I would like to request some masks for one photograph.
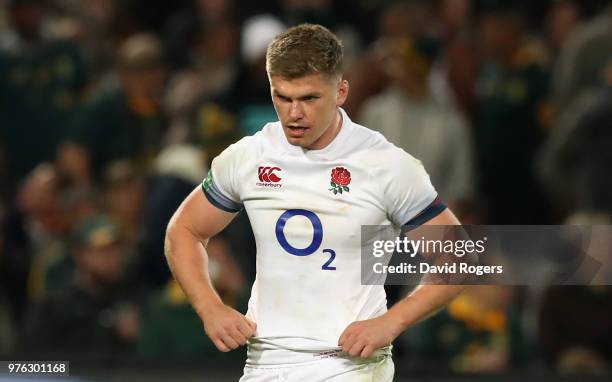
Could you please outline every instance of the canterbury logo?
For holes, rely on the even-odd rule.
[[[277,171],[282,171],[282,169],[278,167],[260,166],[258,172],[258,176],[260,181],[263,182],[278,182],[282,179],[273,172]]]

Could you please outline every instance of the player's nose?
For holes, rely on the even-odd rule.
[[[301,119],[304,117],[303,109],[300,103],[301,102],[293,101],[290,107],[290,114],[289,116],[293,122]]]

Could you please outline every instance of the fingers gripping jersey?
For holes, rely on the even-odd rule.
[[[261,131],[230,146],[213,161],[210,172],[203,185],[206,196],[217,207],[229,211],[238,211],[244,206],[253,227],[257,249],[257,276],[253,286],[247,315],[257,323],[257,337],[262,338],[294,338],[315,339],[335,349],[340,333],[353,321],[373,318],[386,312],[386,297],[382,286],[361,285],[360,234],[362,225],[393,225],[398,229],[423,211],[437,196],[428,176],[419,161],[387,141],[382,135],[350,121],[345,112],[341,110],[343,121],[340,132],[328,146],[320,150],[307,150],[288,144],[279,122],[267,124]]]

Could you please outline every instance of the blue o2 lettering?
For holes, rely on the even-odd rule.
[[[283,249],[291,255],[300,256],[307,256],[312,254],[318,250],[321,245],[323,237],[323,229],[321,221],[317,215],[314,212],[302,209],[292,209],[284,212],[279,218],[276,224],[275,230],[276,238]],[[305,248],[297,248],[291,245],[287,240],[284,233],[285,226],[288,220],[296,216],[302,216],[307,218],[311,223],[313,227],[313,237],[311,243]],[[335,251],[328,249],[324,249],[322,253],[330,253],[330,258],[322,266],[322,270],[336,270],[336,266],[331,266],[331,264],[335,258]]]
[[[296,256],[307,256],[312,254],[320,247],[323,236],[323,231],[321,222],[317,215],[311,211],[300,209],[294,209],[285,211],[278,219],[275,230],[277,239],[282,248],[289,253]],[[288,220],[295,216],[303,216],[309,219],[313,227],[314,235],[311,244],[305,248],[297,248],[289,244],[284,234],[284,228]]]
[[[325,270],[336,270],[336,268],[335,266],[331,266],[331,264],[335,258],[336,255],[334,250],[330,249],[325,249],[324,248],[323,253],[329,253],[330,255],[330,257],[327,262],[323,264],[322,269]]]

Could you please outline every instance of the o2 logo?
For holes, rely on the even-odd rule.
[[[276,238],[283,249],[290,254],[296,256],[309,256],[318,250],[322,242],[323,234],[323,229],[321,221],[317,215],[314,212],[302,209],[292,209],[284,212],[277,221],[275,228]],[[287,240],[284,233],[284,229],[288,220],[296,216],[304,216],[310,221],[313,227],[313,237],[310,245],[305,248],[297,248],[292,246]],[[336,270],[336,267],[331,265],[337,255],[333,249],[324,249],[322,253],[328,253],[330,256],[328,260],[322,265],[322,270]]]

